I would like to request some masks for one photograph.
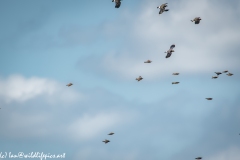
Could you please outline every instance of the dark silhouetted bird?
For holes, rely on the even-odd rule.
[[[205,98],[208,100],[212,100],[212,98]]]
[[[194,24],[199,24],[200,22],[200,20],[203,20],[199,17],[197,17],[192,20],[191,21],[196,23]]]
[[[173,51],[174,53],[173,47],[174,49],[175,45],[176,44],[171,45],[169,50],[164,53],[167,53],[166,58],[169,58],[171,55]]]
[[[65,86],[68,86],[69,87],[73,85],[74,84],[70,83]]]
[[[121,5],[121,0],[112,0],[112,2],[115,2],[115,8],[119,8]]]
[[[179,73],[173,73],[173,75],[179,75]]]
[[[140,75],[138,78],[136,78],[137,81],[141,81],[143,79]]]
[[[162,5],[157,7],[159,10],[160,8],[159,14],[162,14],[164,12],[169,11],[169,9],[164,9],[167,7],[167,3],[163,4]]]
[[[221,73],[227,73],[229,71],[227,70],[226,70]]]
[[[148,60],[143,63],[151,63],[153,61],[150,60]]]
[[[105,140],[101,142],[104,142],[106,144],[110,142],[109,140],[105,139]]]
[[[223,74],[220,72],[214,72],[218,75]]]
[[[229,73],[225,75],[231,76],[234,74],[231,73]]]

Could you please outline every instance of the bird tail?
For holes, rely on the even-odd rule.
[[[169,11],[169,9],[165,9],[164,11]]]
[[[193,22],[193,20],[190,21]]]

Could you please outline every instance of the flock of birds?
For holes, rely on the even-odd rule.
[[[169,49],[165,52],[163,52],[167,54],[165,58],[167,58],[171,57],[171,56],[174,51],[173,49],[175,48],[175,44],[172,44]],[[169,11],[169,9],[166,9],[168,3],[165,3],[161,5],[156,8],[160,9],[159,14],[163,14],[161,13],[165,12]],[[212,76],[212,79],[214,79],[218,78],[219,75],[223,73],[229,73],[225,75],[232,76],[233,74],[231,73],[227,70],[226,70],[222,72],[214,72],[218,75],[216,76]],[[112,0],[112,2],[115,2],[115,8],[119,8],[121,5],[121,1],[123,0]],[[192,20],[191,21],[191,22],[195,22],[195,24],[199,24],[202,19],[199,17],[197,17]],[[143,79],[140,75],[139,77],[135,79],[139,82],[139,81],[143,80]],[[110,142],[110,140],[106,139],[103,141],[101,142],[104,142],[106,144]],[[144,63],[152,63],[152,61],[150,60],[146,60],[148,61],[144,61]],[[68,86],[69,87],[73,85],[74,84],[70,83],[65,86]],[[201,157],[198,157],[194,159],[199,160],[203,158]],[[172,84],[178,84],[181,82],[172,82]],[[178,75],[181,73],[174,73],[171,75]],[[208,100],[212,100],[214,98],[205,98]],[[107,135],[112,135],[115,133],[111,132]]]

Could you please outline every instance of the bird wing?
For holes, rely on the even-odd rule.
[[[164,11],[164,9],[160,9],[159,14],[162,14]]]
[[[167,5],[166,4],[162,4],[160,7],[160,9],[163,9],[164,10]]]
[[[170,57],[172,53],[171,52],[167,52],[166,58],[169,58]]]
[[[199,24],[200,22],[200,20],[196,20],[195,23],[195,24]]]
[[[118,0],[116,1],[115,2],[115,8],[119,8],[121,6],[121,2],[122,1]]]
[[[170,49],[172,49],[176,46],[174,44],[170,46]]]

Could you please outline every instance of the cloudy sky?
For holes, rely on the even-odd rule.
[[[119,9],[114,8],[115,4],[108,0],[101,1],[77,0],[0,0],[0,7],[0,108],[0,152],[24,153],[39,152],[54,154],[66,153],[66,160],[144,160],[148,159],[177,160],[193,159],[200,156],[207,160],[240,160],[240,54],[240,0],[203,0],[199,1],[187,0],[169,1],[155,0],[124,0]],[[211,79],[215,72],[229,70],[234,76],[220,75],[218,79]],[[164,53],[172,44],[176,44],[175,51],[170,58],[166,59]],[[159,15],[157,6],[167,2],[170,10]],[[197,26],[189,20],[199,16],[203,19]],[[141,75],[144,79],[138,83],[135,79]],[[103,144],[103,139],[109,139],[111,143]],[[148,59],[152,60],[151,64],[142,63]],[[173,76],[172,72],[180,72],[179,76]],[[212,97],[213,101],[206,101],[206,97]],[[179,81],[179,85],[171,85],[175,81]],[[65,86],[70,82],[74,84],[70,87]],[[110,132],[115,132],[112,136],[106,135]]]

